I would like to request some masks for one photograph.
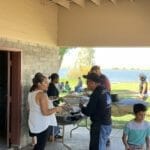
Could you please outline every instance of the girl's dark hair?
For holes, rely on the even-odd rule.
[[[42,83],[46,77],[46,75],[45,77],[42,73],[38,72],[38,74],[37,72],[32,80],[33,85],[31,86],[30,91],[31,92],[35,90],[38,86],[38,83]]]
[[[59,78],[59,75],[56,73],[52,73],[50,77],[49,75],[49,79],[53,80],[52,81]]]
[[[136,103],[133,107],[134,114],[136,114],[141,111],[144,112],[148,109],[147,108],[144,104],[138,103],[137,105]]]

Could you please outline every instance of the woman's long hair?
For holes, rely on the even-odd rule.
[[[38,83],[42,83],[46,77],[46,75],[45,77],[42,73],[38,72],[38,74],[37,72],[32,80],[33,85],[31,86],[30,91],[31,92],[35,90],[37,87],[38,89]]]

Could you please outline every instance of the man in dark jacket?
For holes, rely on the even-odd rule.
[[[90,138],[90,146],[89,150],[106,150],[106,143],[111,132],[111,100],[109,91],[103,86],[100,83],[100,79],[98,75],[94,73],[90,73],[85,77],[87,80],[87,86],[89,90],[93,91],[93,93],[91,94],[89,102],[86,107],[82,104],[80,104],[81,109],[82,113],[88,116],[90,116],[91,121]]]
[[[105,87],[110,93],[111,91],[111,84],[107,76],[102,73],[101,70],[100,66],[96,65],[94,65],[93,67],[92,65],[90,72],[95,73],[99,76],[101,81],[100,80],[101,85]],[[108,138],[106,145],[109,146],[110,144],[110,139]]]

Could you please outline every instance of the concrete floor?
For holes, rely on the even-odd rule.
[[[66,127],[65,125],[65,136],[64,143],[67,145],[72,149],[70,150],[88,150],[89,140],[89,131],[88,129],[84,127],[80,127],[73,131],[72,134],[72,138],[70,138],[70,133],[71,129],[75,127],[76,126],[71,125],[67,125]],[[124,147],[121,140],[122,133],[122,129],[113,129],[110,137],[111,143],[110,148],[109,146],[107,150],[124,150]],[[62,140],[58,140],[54,142],[47,142],[46,149],[47,150],[69,150],[62,144]],[[32,150],[32,147],[30,146],[25,147],[27,148],[22,148],[22,150]]]

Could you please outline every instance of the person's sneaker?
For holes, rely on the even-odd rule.
[[[107,148],[109,145],[110,147],[110,139],[108,139],[106,143]]]
[[[62,139],[64,137],[60,135],[55,135],[55,138],[58,139]]]
[[[49,142],[54,142],[55,141],[55,137],[54,136],[50,136],[48,139]]]

